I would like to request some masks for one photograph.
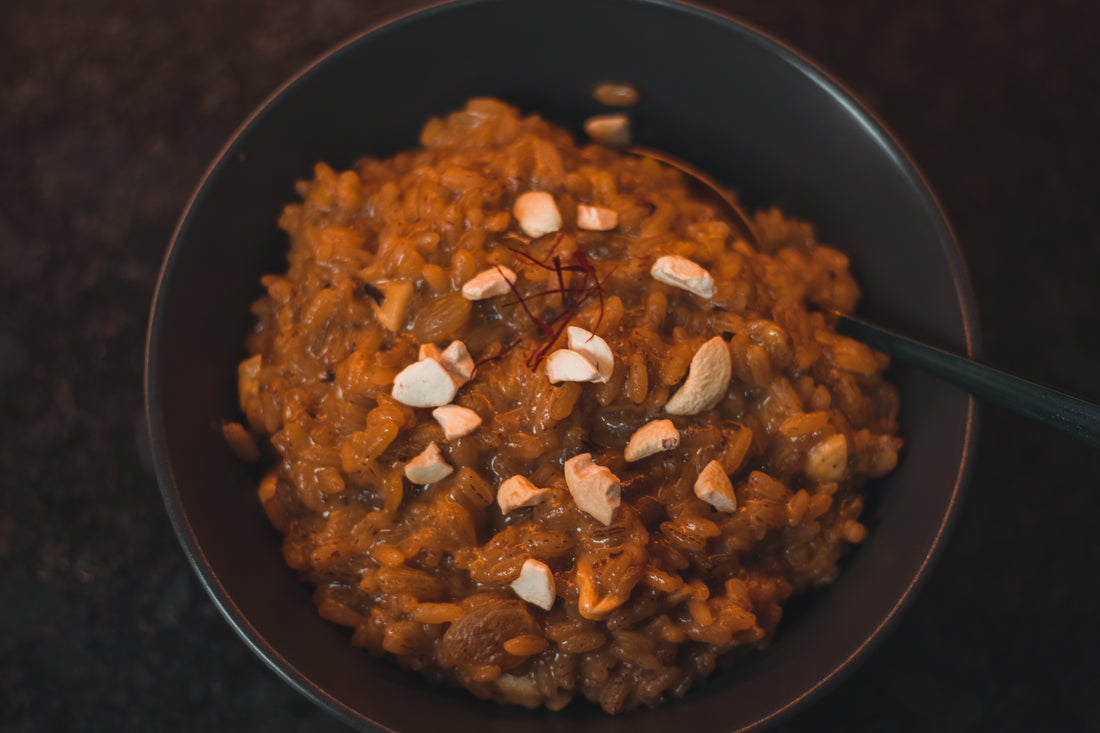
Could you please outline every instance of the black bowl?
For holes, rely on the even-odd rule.
[[[786,46],[730,19],[669,2],[611,0],[475,0],[430,8],[369,31],[329,53],[283,86],[246,121],[211,166],[182,217],[163,266],[151,318],[146,365],[146,399],[156,470],[168,511],[188,557],[215,603],[249,646],[290,684],[350,724],[409,733],[436,730],[444,719],[452,731],[565,731],[580,723],[589,731],[743,730],[773,722],[841,677],[896,618],[928,570],[957,506],[974,443],[975,404],[967,395],[918,372],[896,367],[907,447],[898,471],[870,487],[870,537],[848,561],[836,583],[791,605],[772,647],[718,674],[679,702],[611,718],[583,703],[559,713],[535,712],[478,701],[462,691],[436,687],[350,646],[346,633],[316,616],[308,589],[284,566],[277,537],[256,502],[256,475],[236,460],[212,425],[236,414],[235,375],[261,273],[282,269],[286,243],[274,224],[282,206],[294,199],[293,186],[320,159],[341,167],[366,154],[385,155],[413,146],[425,119],[461,106],[471,95],[494,95],[578,130],[584,118],[600,110],[589,93],[596,84],[610,80],[635,84],[645,96],[633,113],[638,142],[685,158],[739,189],[748,206],[779,204],[789,214],[816,222],[821,238],[850,252],[864,290],[863,310],[943,344],[972,353],[977,349],[976,313],[960,253],[934,197],[898,143],[837,82]]]

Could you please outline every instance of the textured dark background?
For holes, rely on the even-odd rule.
[[[146,316],[161,256],[190,191],[224,139],[282,79],[337,41],[407,6],[401,2],[218,0],[3,0],[0,4],[0,656],[0,730],[335,731],[341,727],[270,673],[223,622],[192,576],[161,507],[145,445],[140,378]],[[1100,401],[1100,185],[1100,5],[1091,0],[926,0],[918,3],[875,0],[725,0],[713,3],[798,46],[842,80],[899,136],[941,198],[969,264],[982,317],[988,360]],[[985,414],[971,489],[951,539],[923,592],[891,635],[853,676],[785,725],[783,731],[977,731],[1100,730],[1100,634],[1096,600],[1100,595],[1100,454],[992,407]]]

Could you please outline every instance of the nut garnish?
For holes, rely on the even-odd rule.
[[[607,82],[599,85],[593,90],[593,96],[599,103],[610,106],[627,107],[634,106],[640,101],[641,95],[637,88],[627,84]]]
[[[592,381],[600,383],[605,383],[609,381],[614,369],[614,356],[610,347],[604,339],[585,329],[571,325],[567,330],[567,338],[569,350],[576,352],[582,356],[595,367],[598,373],[598,378]]]
[[[584,230],[597,231],[608,231],[614,229],[618,223],[618,213],[613,210],[600,207],[580,204],[577,208],[577,227]]]
[[[630,119],[627,115],[620,113],[612,113],[593,116],[587,119],[584,124],[585,132],[593,141],[611,148],[623,148],[629,146],[631,141],[631,130]]]
[[[607,468],[594,463],[590,453],[584,453],[567,460],[563,466],[567,485],[577,507],[605,525],[611,524],[620,505],[621,484],[619,479]]]
[[[650,272],[651,276],[660,282],[680,288],[704,298],[712,298],[715,293],[715,283],[713,278],[707,270],[693,261],[678,255],[665,255],[657,259],[652,266]]]
[[[532,506],[548,499],[551,495],[551,490],[543,488],[538,488],[525,477],[518,475],[509,478],[502,482],[497,492],[497,501],[503,514],[507,514],[518,508]]]
[[[475,364],[464,342],[455,340],[443,350],[434,344],[428,343],[420,345],[418,353],[418,361],[429,359],[436,361],[447,371],[459,387],[465,384],[472,376]]]
[[[445,438],[451,440],[468,435],[478,428],[482,423],[482,419],[475,410],[458,405],[450,404],[435,408],[432,413],[433,416],[443,429]]]
[[[721,465],[717,460],[713,460],[705,466],[699,475],[694,485],[694,492],[697,497],[710,504],[720,511],[731,512],[736,510],[737,506],[735,493],[731,481]]]
[[[716,336],[702,345],[691,360],[688,375],[684,383],[664,406],[665,411],[674,415],[693,415],[714,407],[726,391],[732,374],[732,363],[728,346],[721,337]]]
[[[441,353],[441,363],[455,378],[463,384],[471,378],[475,368],[475,364],[464,342],[456,340],[451,342]]]
[[[634,462],[657,453],[670,450],[680,445],[680,435],[671,420],[661,419],[649,422],[634,432],[631,436],[624,452],[625,461]]]
[[[442,350],[436,345],[432,343],[420,344],[418,351],[418,360],[432,359],[442,364]]]
[[[410,304],[415,289],[412,281],[406,280],[397,280],[378,285],[377,289],[383,293],[384,297],[381,304],[375,301],[371,301],[371,306],[379,322],[389,331],[398,332],[402,330],[407,317]]]
[[[508,294],[510,290],[509,283],[515,283],[517,279],[516,273],[508,267],[498,265],[484,270],[473,277],[462,286],[462,293],[465,298],[472,301],[477,301]]]
[[[523,231],[533,239],[559,230],[562,225],[561,215],[551,194],[546,192],[527,192],[517,197],[513,207],[513,213]]]
[[[560,349],[551,353],[546,359],[546,364],[545,368],[547,377],[551,383],[569,382],[595,382],[600,380],[601,376],[596,366],[580,353],[569,349]]]
[[[844,476],[847,470],[848,453],[847,446],[847,440],[843,434],[837,433],[823,440],[810,448],[806,456],[805,473],[811,478],[820,482],[838,481]]]
[[[431,358],[426,358],[410,365],[396,375],[391,393],[394,399],[404,404],[414,407],[437,407],[449,404],[454,398],[460,385],[446,368],[439,362]]]
[[[405,465],[405,474],[409,481],[415,484],[430,484],[443,479],[454,471],[453,467],[446,463],[437,444],[433,442],[429,444],[427,448]]]
[[[540,561],[529,558],[524,561],[518,578],[509,585],[519,598],[545,610],[550,610],[554,603],[556,593],[553,575],[549,567]]]

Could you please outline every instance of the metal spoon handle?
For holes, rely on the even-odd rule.
[[[1048,425],[1096,448],[1100,448],[1100,407],[974,361],[901,335],[861,319],[834,312],[838,319],[839,330],[889,355],[912,364],[966,390],[977,397],[1000,405]],[[725,208],[744,237],[755,246],[760,246],[751,217],[739,206],[735,198],[714,179],[696,167],[671,155],[640,146],[633,146],[624,151],[638,156],[651,158],[676,169],[695,180]]]
[[[853,316],[838,314],[838,330],[891,356],[911,364],[960,387],[978,397],[1039,421],[1094,447],[1100,448],[1100,406],[1073,397],[944,350],[928,345]]]

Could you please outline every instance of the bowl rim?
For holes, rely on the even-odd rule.
[[[182,210],[164,254],[154,290],[146,332],[143,383],[147,437],[150,446],[156,480],[172,526],[189,563],[212,602],[241,639],[276,675],[305,697],[355,729],[400,732],[382,724],[342,702],[304,675],[260,634],[230,596],[197,541],[172,473],[162,420],[160,355],[166,304],[164,294],[171,287],[182,247],[196,212],[204,204],[215,181],[254,128],[291,89],[361,43],[380,34],[444,13],[480,5],[495,5],[508,0],[435,0],[386,17],[332,46],[298,69],[262,100],[233,131],[202,174]],[[966,354],[972,358],[982,355],[982,337],[972,285],[957,239],[937,196],[896,135],[846,86],[805,53],[750,22],[715,8],[702,6],[691,0],[608,0],[612,3],[649,5],[694,15],[770,52],[838,102],[919,194],[920,204],[939,232],[939,241],[958,302]],[[981,409],[976,397],[968,395],[960,458],[950,496],[936,531],[914,576],[879,623],[845,659],[832,665],[831,670],[782,706],[740,728],[741,733],[772,727],[809,704],[848,677],[897,623],[927,579],[957,518],[973,467]]]

